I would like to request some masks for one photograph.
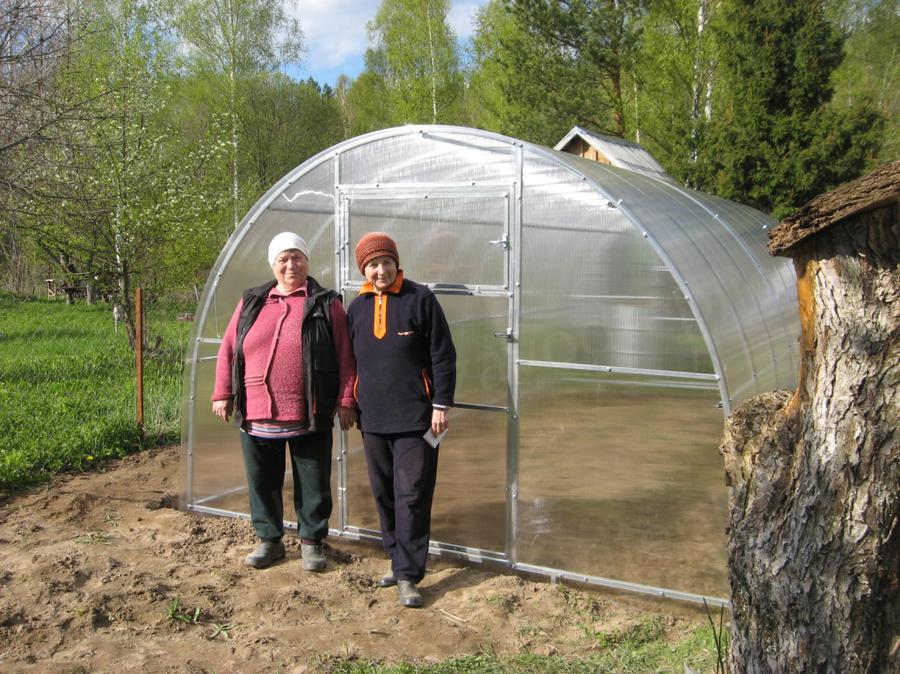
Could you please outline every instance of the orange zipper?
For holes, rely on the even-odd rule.
[[[421,371],[421,373],[425,387],[427,397],[431,400],[431,389],[428,378],[426,370],[423,368]]]

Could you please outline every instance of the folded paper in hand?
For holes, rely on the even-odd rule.
[[[446,429],[437,436],[434,435],[430,428],[424,435],[423,437],[426,442],[434,448],[436,448],[448,431]]]

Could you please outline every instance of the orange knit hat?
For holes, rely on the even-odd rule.
[[[361,274],[365,275],[365,268],[369,261],[377,257],[384,256],[391,257],[399,267],[399,256],[396,244],[388,235],[382,232],[372,232],[363,236],[358,243],[355,250],[357,264]]]

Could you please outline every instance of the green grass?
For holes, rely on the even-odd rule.
[[[179,307],[147,307],[145,311],[149,345],[161,338],[159,347],[144,355],[144,403],[145,437],[141,438],[136,421],[135,362],[122,325],[115,334],[109,305],[77,305],[0,294],[0,490],[9,490],[41,482],[60,472],[85,470],[104,458],[119,457],[145,447],[178,441],[183,354],[191,323],[175,320]]]
[[[712,631],[709,627],[698,628],[677,640],[672,641],[654,618],[638,625],[626,635],[598,635],[598,652],[594,655],[575,659],[529,654],[502,656],[488,654],[463,656],[435,664],[388,663],[369,661],[351,657],[325,656],[318,663],[320,670],[329,674],[612,674],[685,673],[685,664],[694,672],[715,672],[717,662]]]

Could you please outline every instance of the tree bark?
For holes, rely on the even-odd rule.
[[[900,229],[896,204],[858,216],[802,242],[795,254],[802,326],[800,379],[797,391],[763,394],[738,407],[727,424],[722,447],[730,495],[729,567],[733,613],[731,667],[734,672],[793,672],[878,673],[900,671],[900,658],[893,643],[900,632],[900,457],[897,426],[900,421]]]

